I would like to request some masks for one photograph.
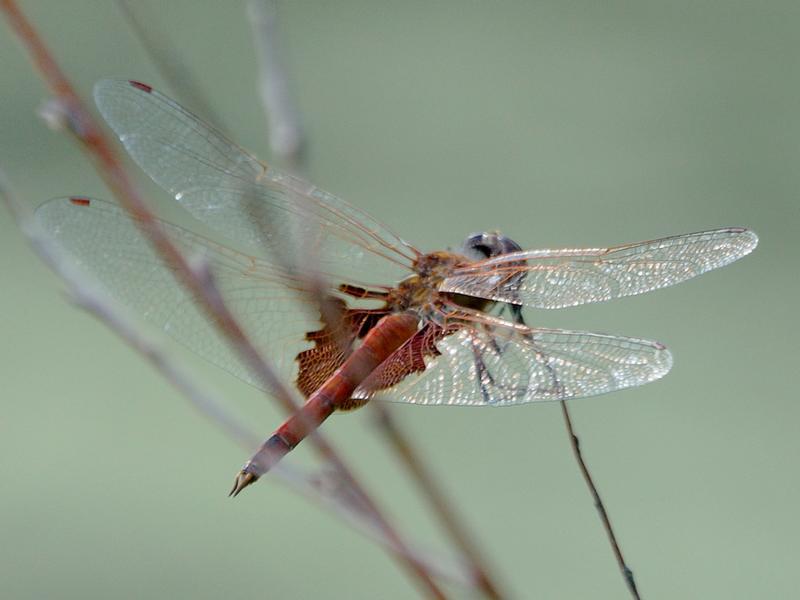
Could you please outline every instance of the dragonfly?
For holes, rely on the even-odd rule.
[[[264,358],[295,383],[306,402],[261,445],[236,476],[232,496],[257,480],[335,412],[357,408],[376,398],[421,405],[501,406],[589,397],[637,386],[662,378],[672,367],[671,351],[657,341],[589,332],[535,327],[527,324],[521,308],[558,309],[640,294],[679,283],[748,255],[759,242],[753,230],[729,227],[610,247],[527,250],[495,230],[469,235],[459,250],[421,251],[362,210],[260,160],[172,100],[142,82],[104,79],[93,88],[96,105],[135,162],[210,233],[195,231],[162,220],[159,224],[180,250],[207,262],[223,298]],[[75,196],[49,200],[35,211],[38,222],[65,253],[102,282],[111,295],[194,352],[255,387],[266,388],[215,331],[214,326],[175,279],[173,267],[162,260],[139,233],[135,220],[114,202]],[[324,318],[320,303],[307,292],[311,281],[321,281],[326,304],[335,308],[333,320]]]

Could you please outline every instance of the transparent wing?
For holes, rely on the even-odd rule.
[[[392,386],[376,385],[376,380],[392,381],[377,371],[356,392],[356,396],[364,398],[379,394],[387,400],[428,405],[504,406],[538,401],[561,400],[592,396],[641,385],[659,379],[670,370],[672,363],[671,353],[658,342],[618,336],[552,329],[534,329],[496,319],[484,322],[464,324],[449,335],[433,330],[421,333],[435,339],[432,344],[414,339],[394,354],[378,369],[384,373],[404,372],[402,379]],[[420,348],[435,346],[436,352],[416,353],[425,365],[408,374],[409,346]]]
[[[741,228],[726,228],[664,238],[656,240],[608,248],[541,250],[517,252],[486,260],[458,269],[442,283],[441,289],[445,291],[539,308],[560,308],[639,294],[685,281],[710,270],[724,266],[750,253],[757,246],[758,238],[754,232]]]
[[[43,204],[36,212],[36,219],[56,243],[83,268],[98,279],[113,297],[196,353],[250,384],[260,388],[258,382],[239,361],[235,353],[218,337],[214,326],[209,323],[182,286],[175,281],[171,268],[157,256],[124,211],[115,204],[94,199],[78,198],[58,198]],[[293,279],[269,264],[216,243],[174,225],[161,221],[161,225],[175,244],[189,256],[201,255],[208,261],[224,298],[259,350],[276,365],[283,376],[294,380],[297,368],[294,359],[298,352],[309,348],[303,334],[319,327],[318,318],[304,296],[292,289]]]
[[[407,274],[411,262],[418,252],[386,227],[359,209],[295,177],[283,173],[260,161],[170,99],[141,83],[122,80],[102,80],[95,85],[94,96],[100,111],[132,157],[153,180],[173,195],[193,216],[213,229],[273,262],[302,269],[303,265],[296,257],[313,255],[314,261],[338,283],[343,281],[371,286],[397,281]]]

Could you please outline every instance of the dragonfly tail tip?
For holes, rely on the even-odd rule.
[[[242,470],[237,475],[232,488],[228,495],[230,497],[236,497],[244,489],[256,481],[258,478],[255,474]]]

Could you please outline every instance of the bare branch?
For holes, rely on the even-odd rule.
[[[130,214],[162,259],[173,267],[177,278],[192,294],[196,302],[260,382],[290,414],[295,410],[294,397],[270,366],[266,363],[224,303],[217,302],[213,286],[199,278],[163,230],[126,173],[113,148],[89,113],[32,25],[25,17],[13,0],[0,0],[0,6],[13,30],[28,50],[41,75],[64,107],[69,119],[71,131],[94,160],[99,173],[110,187],[121,204]],[[426,565],[418,560],[408,549],[405,543],[336,452],[316,431],[311,437],[316,449],[330,461],[341,477],[361,498],[397,551],[393,554],[428,594],[437,598],[446,598],[445,594],[435,582]]]
[[[260,68],[259,88],[269,127],[270,141],[273,152],[284,159],[293,169],[302,171],[304,154],[308,143],[301,126],[299,112],[289,90],[289,77],[282,60],[276,0],[248,0],[248,14],[253,32],[253,37]],[[453,505],[422,463],[410,437],[404,433],[393,417],[391,408],[379,402],[371,402],[384,438],[404,466],[422,495],[426,499],[455,546],[468,563],[477,587],[489,598],[500,598],[501,594],[492,579],[480,553]],[[342,309],[327,296],[325,281],[319,276],[309,278],[306,294],[318,306],[322,320],[327,330],[340,333],[337,337],[343,353],[347,352],[349,343],[340,326],[343,321]],[[312,252],[312,245],[300,243],[300,251]],[[309,265],[317,264],[312,255]]]
[[[460,550],[473,574],[476,585],[488,598],[497,599],[503,597],[490,576],[484,559],[453,504],[446,495],[419,455],[411,439],[401,428],[394,417],[391,408],[380,402],[370,402],[371,406],[381,431],[400,461],[405,467],[455,545]]]
[[[168,36],[164,36],[158,27],[158,19],[141,15],[146,9],[146,3],[142,2],[133,3],[129,0],[117,0],[120,10],[150,59],[163,79],[170,84],[180,99],[223,131],[228,131],[220,115],[212,107],[192,71],[181,58],[179,53],[171,46]]]
[[[141,327],[124,309],[113,300],[100,283],[92,279],[64,258],[63,254],[40,228],[30,212],[12,193],[4,174],[0,170],[0,192],[8,209],[14,216],[20,229],[41,260],[62,279],[66,286],[70,300],[94,316],[123,339],[126,343],[143,356],[180,392],[188,399],[192,407],[218,427],[229,437],[247,449],[258,443],[258,437],[243,422],[228,411],[220,400],[207,393],[194,383],[190,375],[180,368],[158,344],[140,332]]]
[[[249,449],[258,444],[261,438],[230,412],[222,401],[199,387],[190,375],[181,368],[160,345],[141,332],[140,324],[106,292],[102,285],[74,266],[38,226],[26,205],[20,202],[13,193],[4,173],[0,169],[0,195],[30,244],[40,258],[65,284],[68,295],[75,304],[95,317],[151,363],[161,375],[187,399],[190,405],[226,435],[245,449]],[[399,551],[370,515],[362,511],[334,485],[326,484],[324,476],[307,473],[285,461],[273,468],[274,474],[283,484],[341,518],[353,528],[380,545]],[[466,587],[475,586],[466,565],[415,549],[413,553],[417,560],[426,564],[436,576]]]
[[[274,154],[284,161],[289,169],[296,172],[302,171],[305,165],[306,140],[299,113],[291,95],[288,75],[283,63],[277,25],[277,5],[275,0],[249,0],[247,13],[252,27],[254,43],[259,66],[258,88],[267,120],[270,145]]]
[[[594,500],[595,506],[601,518],[623,577],[633,598],[639,600],[640,596],[635,583],[633,571],[627,565],[623,556],[607,512],[588,468],[583,459],[578,436],[575,434],[566,401],[561,401],[562,412],[570,439],[574,454],[587,485]]]

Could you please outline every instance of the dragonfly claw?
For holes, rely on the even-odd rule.
[[[229,497],[236,497],[242,490],[256,481],[259,477],[254,474],[245,470],[241,470],[237,475],[232,489],[229,494]]]

